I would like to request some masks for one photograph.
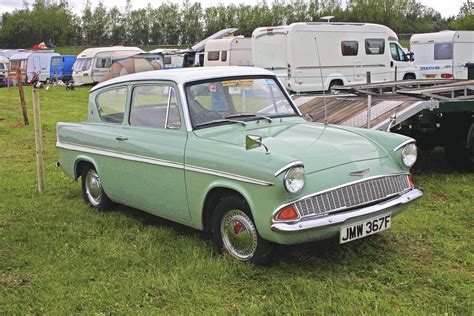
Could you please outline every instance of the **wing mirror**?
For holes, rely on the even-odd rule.
[[[265,144],[263,144],[262,139],[262,137],[257,135],[247,135],[246,137],[245,146],[246,150],[249,150],[261,147],[262,145],[265,149],[267,154],[271,153],[270,152]]]

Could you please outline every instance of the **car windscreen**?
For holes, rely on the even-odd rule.
[[[192,124],[194,128],[200,128],[217,124],[222,124],[231,123],[237,121],[245,121],[263,118],[269,118],[289,116],[298,116],[299,114],[287,98],[281,87],[273,77],[264,78],[260,77],[239,77],[235,78],[216,79],[202,82],[187,84],[185,89],[186,93],[188,108]]]

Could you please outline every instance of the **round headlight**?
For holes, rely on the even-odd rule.
[[[300,192],[303,188],[305,184],[305,174],[304,167],[300,166],[296,167],[295,167],[288,169],[289,170],[285,173],[284,180],[284,185],[286,190],[290,193],[294,194]]]
[[[417,148],[415,144],[414,143],[410,143],[405,146],[402,151],[402,158],[404,165],[408,167],[412,167],[415,163],[417,159]]]

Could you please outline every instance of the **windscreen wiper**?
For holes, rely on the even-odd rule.
[[[224,123],[236,123],[241,124],[246,127],[247,123],[243,121],[237,120],[228,119],[226,118],[227,119],[222,119],[214,120],[198,124],[193,127],[197,128],[202,127],[210,125],[214,125]]]
[[[262,118],[266,120],[270,123],[272,123],[273,120],[270,117],[259,114],[253,113],[239,113],[241,114],[237,114],[229,115],[225,117],[226,119],[230,118],[245,117],[255,117]]]

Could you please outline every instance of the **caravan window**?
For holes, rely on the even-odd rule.
[[[168,65],[172,63],[171,56],[167,55],[168,56],[164,56],[163,59],[164,65]]]
[[[85,71],[89,69],[91,64],[91,59],[87,58],[89,59],[78,59],[75,64],[74,69],[76,72]]]
[[[367,55],[373,55],[384,54],[385,44],[385,40],[383,39],[366,39],[365,42],[365,50]]]
[[[0,69],[6,69],[6,67],[4,63],[0,63]]]
[[[98,68],[110,68],[111,66],[111,58],[97,58],[96,65],[95,67]]]
[[[208,61],[218,61],[219,59],[219,53],[221,52],[217,51],[211,51],[213,52],[208,52]]]
[[[227,51],[222,51],[221,54],[221,61],[224,62],[227,60]]]
[[[437,43],[439,44],[434,44],[434,60],[449,60],[453,58],[453,44],[451,43]]]
[[[341,47],[342,55],[345,56],[357,56],[358,54],[358,41],[342,41],[341,43]]]

